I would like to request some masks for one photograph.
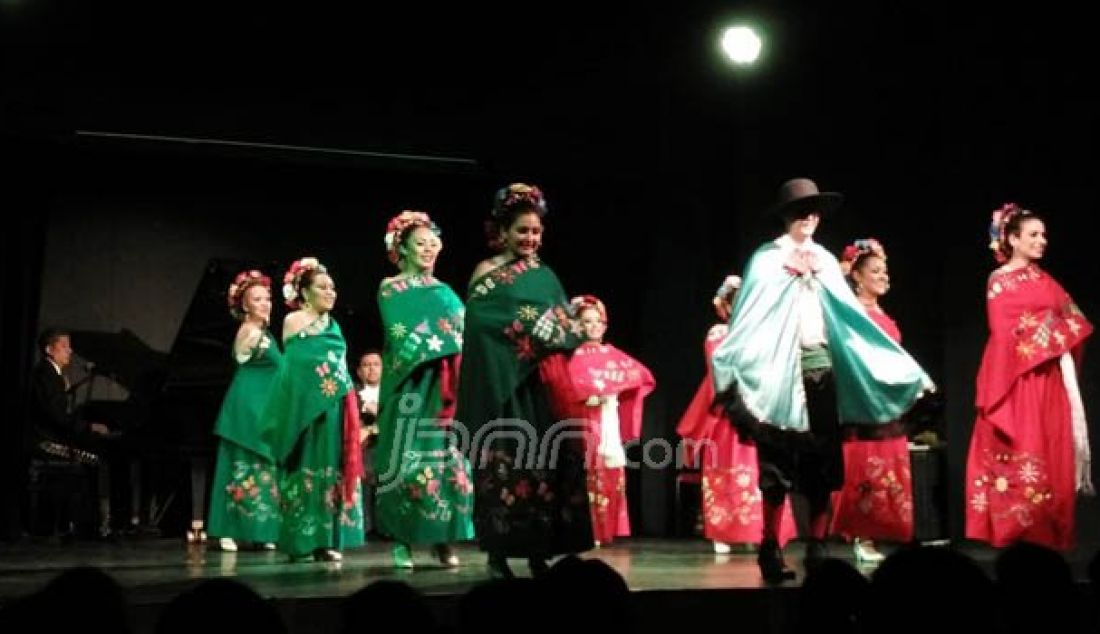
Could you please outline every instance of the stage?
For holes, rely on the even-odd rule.
[[[214,547],[187,546],[177,539],[120,539],[109,542],[78,542],[63,544],[48,540],[27,540],[20,544],[0,546],[0,602],[6,604],[37,589],[59,572],[72,566],[96,566],[108,572],[126,591],[137,632],[151,632],[160,608],[196,580],[234,576],[277,604],[293,633],[338,631],[339,622],[338,600],[368,584],[385,578],[407,582],[427,596],[442,623],[454,623],[458,596],[488,578],[484,554],[469,544],[457,549],[463,565],[453,569],[441,568],[425,549],[414,552],[415,570],[395,570],[391,564],[388,542],[376,540],[364,548],[347,552],[342,563],[289,563],[282,553],[261,551],[221,552]],[[714,622],[712,617],[737,610],[739,626],[751,631],[788,631],[795,613],[798,589],[803,577],[801,562],[802,546],[796,543],[787,548],[787,561],[799,570],[798,580],[770,589],[761,582],[753,553],[714,554],[709,543],[701,540],[630,539],[589,552],[584,557],[602,559],[623,575],[634,594],[643,631],[668,632],[692,622]],[[962,548],[991,573],[996,551],[968,544]],[[830,555],[854,562],[850,545],[830,542]],[[1087,554],[1070,556],[1076,578],[1086,579]],[[529,575],[523,560],[510,561],[518,576]],[[868,574],[874,569],[866,566],[860,569]]]

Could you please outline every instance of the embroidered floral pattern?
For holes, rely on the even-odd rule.
[[[1009,292],[1017,290],[1022,283],[1037,280],[1042,276],[1037,267],[1031,266],[1020,269],[1009,271],[999,271],[994,273],[990,278],[987,290],[987,298],[992,299],[1004,292]]]
[[[995,451],[986,449],[981,456],[981,470],[970,484],[970,495],[968,501],[970,508],[977,513],[990,513],[992,522],[997,523],[1008,520],[1023,528],[1030,527],[1052,502],[1053,494],[1049,479],[1049,469],[1043,458],[1027,452]]]
[[[1021,312],[1012,328],[1016,339],[1015,353],[1022,361],[1031,362],[1037,357],[1041,360],[1058,356],[1077,343],[1082,330],[1086,327],[1087,322],[1079,308],[1067,295],[1057,306],[1045,305],[1033,310]],[[991,300],[1005,293],[1020,291],[1025,285],[1041,280],[1044,274],[1037,266],[1032,265],[1016,270],[995,272],[990,278],[986,297]]]
[[[755,465],[739,464],[731,468],[721,469],[707,468],[702,479],[702,488],[705,512],[705,523],[719,531],[726,530],[732,525],[744,527],[762,521],[762,495],[756,483]]]
[[[608,543],[618,536],[619,520],[625,510],[623,506],[625,502],[625,474],[622,468],[612,469],[588,468],[587,477],[587,487],[594,534],[598,541]]]
[[[440,283],[432,275],[424,273],[396,279],[392,278],[386,283],[382,287],[379,292],[382,297],[388,298],[415,288],[429,287]]]
[[[1062,328],[1073,330],[1069,320],[1062,319],[1052,310],[1046,310],[1039,313],[1025,312],[1020,315],[1015,331],[1018,341],[1016,349],[1017,354],[1025,360],[1030,360],[1035,354],[1042,354],[1046,357],[1064,353],[1067,337]]]
[[[394,519],[404,525],[414,525],[417,521],[450,523],[455,516],[470,516],[473,510],[473,487],[469,473],[469,464],[457,448],[452,447],[445,450],[429,451],[408,451],[403,454],[399,473],[397,478],[401,492],[391,498],[396,501],[396,510],[400,518]]]
[[[348,379],[346,371],[342,369],[344,364],[340,362],[334,363],[330,363],[330,361],[325,361],[315,367],[314,370],[320,378],[319,389],[324,396],[331,398],[338,394],[341,386],[347,383]],[[330,355],[331,359],[335,355]]]
[[[448,346],[448,340],[453,341],[458,350],[462,348],[462,328],[464,320],[464,309],[460,306],[453,313],[431,321],[426,319],[412,326],[404,321],[397,321],[389,327],[390,336],[402,342],[389,362],[391,370],[402,372],[405,368],[418,365],[429,358],[429,353],[438,353]],[[388,299],[414,289],[429,288],[442,285],[438,280],[426,273],[384,283],[379,293],[381,298]]]
[[[525,260],[517,260],[509,265],[496,268],[485,276],[471,288],[471,295],[486,295],[493,291],[499,285],[511,285],[518,276],[529,270],[538,268],[542,265],[536,256]]]
[[[517,335],[509,334],[509,338],[513,340],[517,357],[523,360],[532,360],[536,357],[535,349],[531,341],[531,338],[525,335]]]
[[[528,542],[533,547],[545,547],[542,536],[553,527],[573,533],[577,539],[581,535],[591,536],[591,530],[586,475],[583,468],[584,454],[580,448],[569,448],[568,441],[562,445],[556,469],[527,469],[515,464],[515,450],[485,449],[474,472],[478,504],[485,504],[485,510],[475,515],[477,535],[484,541],[514,544]]]
[[[505,336],[513,343],[517,357],[524,360],[534,359],[537,355],[536,345],[561,343],[573,329],[573,321],[563,306],[555,306],[547,310],[540,315],[535,307],[526,305],[517,310],[517,318],[504,329]]]
[[[867,456],[862,467],[862,478],[857,485],[858,497],[854,506],[862,514],[874,517],[881,517],[885,520],[909,522],[912,515],[912,497],[903,482],[910,481],[909,463],[907,455],[904,460],[893,457]]]
[[[359,510],[359,499],[362,492],[357,488],[351,501],[343,501],[341,496],[342,478],[338,467],[326,467],[319,470],[303,469],[292,472],[284,479],[281,490],[284,530],[306,537],[330,534],[337,525],[348,527],[362,527],[363,518]],[[318,514],[317,509],[323,506],[326,512]],[[318,504],[317,498],[323,499],[323,505]]]
[[[231,464],[231,480],[225,484],[226,511],[232,515],[239,515],[255,522],[261,522],[278,519],[279,515],[278,503],[279,493],[273,469],[271,464],[237,460]]]

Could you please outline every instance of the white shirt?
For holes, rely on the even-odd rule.
[[[357,392],[364,411],[370,411],[377,414],[380,385],[365,385]]]
[[[809,277],[799,286],[800,290],[796,303],[799,318],[800,338],[801,347],[805,349],[825,346],[827,342],[824,319],[819,294],[819,285],[814,277]],[[813,252],[816,245],[809,237],[800,246],[788,235],[784,235],[774,241],[781,248],[784,260],[793,251],[800,249]]]
[[[597,453],[603,460],[605,468],[618,468],[626,465],[626,456],[620,433],[620,418],[618,412],[619,403],[616,395],[611,394],[603,398],[600,405],[601,414],[600,433],[600,439]]]

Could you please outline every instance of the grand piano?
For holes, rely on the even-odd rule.
[[[212,429],[235,368],[231,358],[231,346],[237,326],[226,311],[225,290],[237,272],[247,268],[272,269],[253,262],[217,259],[208,262],[168,354],[151,351],[130,333],[73,333],[74,348],[93,363],[91,373],[109,377],[126,387],[130,395],[122,401],[87,401],[83,413],[88,420],[106,421],[119,435],[123,445],[140,466],[140,475],[131,469],[131,478],[140,477],[143,527],[168,535],[185,531],[190,542],[205,540],[203,525],[206,513],[206,497],[216,444]]]

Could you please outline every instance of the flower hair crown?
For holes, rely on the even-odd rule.
[[[254,286],[262,286],[270,290],[271,286],[271,279],[258,270],[249,270],[238,273],[228,288],[227,293],[227,303],[230,314],[237,320],[244,318],[243,302],[246,291]]]
[[[441,230],[431,219],[427,213],[414,210],[405,210],[392,218],[387,225],[384,240],[388,258],[392,264],[397,264],[400,259],[399,248],[402,240],[406,233],[418,227],[425,227],[429,229],[437,236],[441,236]]]
[[[292,263],[284,275],[282,291],[285,303],[290,308],[296,310],[301,307],[302,302],[298,289],[301,278],[307,271],[314,271],[324,273],[328,270],[314,257],[304,257]]]
[[[578,295],[570,300],[570,307],[576,317],[579,318],[581,313],[586,309],[592,308],[597,311],[601,320],[606,324],[608,320],[607,312],[605,306],[600,299],[592,295]]]
[[[880,242],[874,238],[856,239],[852,244],[846,246],[842,253],[840,261],[840,267],[844,275],[850,275],[855,263],[861,258],[870,255],[875,255],[885,260],[886,256],[885,251]]]
[[[505,215],[508,210],[517,205],[524,204],[530,206],[538,215],[542,216],[546,214],[548,210],[544,195],[538,187],[520,183],[513,183],[498,190],[494,198],[492,213],[493,218],[499,218]]]
[[[507,227],[502,224],[508,217],[510,211],[517,206],[523,205],[541,217],[547,213],[548,209],[544,195],[538,187],[520,183],[513,183],[496,191],[489,219],[485,220],[484,227],[489,247],[496,251],[504,250],[505,244],[500,235]]]
[[[1012,218],[1021,214],[1031,214],[1029,210],[1024,209],[1015,203],[1009,202],[993,212],[989,229],[990,242],[989,247],[992,251],[997,262],[1003,265],[1009,258],[1008,246],[1005,233],[1006,226]]]

